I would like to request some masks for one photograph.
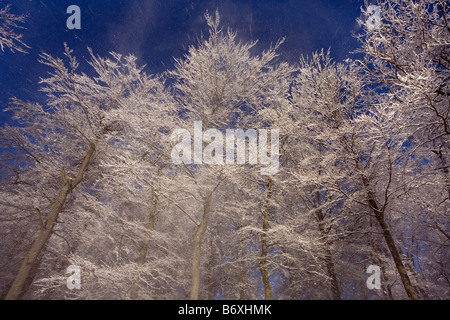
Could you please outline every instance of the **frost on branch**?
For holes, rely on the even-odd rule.
[[[49,67],[51,73],[40,81],[48,99],[40,103],[13,100],[10,108],[19,124],[2,127],[0,138],[0,218],[1,296],[7,295],[23,261],[35,261],[21,288],[13,298],[64,299],[433,299],[449,298],[448,238],[449,234],[448,65],[447,6],[441,1],[392,1],[380,1],[381,26],[364,31],[360,60],[334,61],[331,52],[317,51],[293,64],[284,63],[277,52],[282,41],[265,51],[256,54],[254,43],[239,42],[236,33],[221,28],[219,16],[205,15],[210,32],[175,63],[174,69],[162,75],[149,76],[134,57],[112,53],[103,58],[91,52],[89,73],[80,73],[77,57],[66,45],[64,58],[43,54],[40,60]],[[279,172],[271,177],[261,176],[249,160],[243,165],[173,164],[171,132],[184,127],[190,134],[195,120],[201,122],[206,130],[279,128]],[[66,269],[72,264],[81,268],[81,290],[68,290]],[[368,265],[380,266],[381,288],[373,291],[366,286]],[[36,238],[45,242],[36,259],[26,259]]]
[[[11,4],[9,4],[0,9],[0,47],[3,52],[6,46],[8,48],[13,52],[15,50],[23,53],[27,53],[26,49],[30,48],[22,41],[22,34],[17,33],[17,29],[23,28],[19,25],[25,21],[25,15],[17,15],[10,13]]]

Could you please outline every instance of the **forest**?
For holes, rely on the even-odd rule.
[[[89,50],[91,56],[82,59],[65,43],[63,57],[42,53],[40,60],[50,71],[41,76],[40,86],[46,101],[25,101],[12,97],[6,109],[14,118],[0,128],[0,299],[159,300],[450,300],[450,26],[450,7],[447,1],[425,0],[379,0],[376,10],[366,10],[364,19],[357,18],[362,31],[356,35],[360,46],[353,58],[335,62],[328,48],[298,57],[297,64],[287,63],[278,53],[285,39],[275,39],[272,46],[257,52],[257,42],[240,42],[235,32],[220,22],[220,11],[203,15],[208,29],[169,69],[160,74],[148,74],[135,56],[112,52],[106,57]],[[19,28],[27,23],[27,17],[12,14],[9,6],[0,9],[0,48],[20,54],[28,50]],[[379,286],[369,286],[370,268],[379,274]]]

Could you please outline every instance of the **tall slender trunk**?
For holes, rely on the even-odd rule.
[[[192,270],[191,285],[190,300],[199,300],[200,281],[201,253],[201,248],[203,236],[207,228],[208,221],[210,213],[211,198],[212,194],[209,190],[203,200],[203,214],[202,219],[196,230],[194,237],[194,243],[192,263]]]
[[[390,229],[384,218],[384,212],[380,210],[375,198],[374,194],[370,191],[369,184],[368,180],[363,178],[364,185],[368,191],[368,203],[374,214],[381,228],[386,242],[389,250],[391,254],[405,290],[409,298],[413,300],[418,300],[418,297],[411,282],[401,258],[400,254],[395,243],[395,241],[390,231]]]
[[[157,194],[154,188],[152,188],[152,197],[151,204],[149,210],[148,223],[147,221],[146,229],[147,233],[143,243],[139,251],[139,255],[136,261],[138,268],[144,265],[147,255],[148,250],[151,240],[151,232],[154,228],[155,224],[156,210],[157,206],[158,198]],[[139,292],[140,273],[139,271],[132,285],[130,292],[130,300],[137,300]]]
[[[272,293],[267,267],[268,246],[267,241],[267,232],[269,228],[269,224],[268,220],[270,200],[271,200],[272,188],[272,181],[269,175],[267,185],[267,194],[266,201],[263,212],[263,227],[261,237],[261,257],[259,263],[259,269],[261,274],[265,292],[265,300],[271,300],[272,298],[271,291]]]
[[[325,243],[325,264],[326,262],[328,276],[330,277],[330,284],[332,296],[333,300],[341,300],[341,297],[337,279],[335,268],[329,243]]]
[[[318,220],[320,233],[323,240],[324,256],[325,263],[327,268],[327,272],[330,279],[330,285],[331,293],[333,300],[341,300],[341,294],[340,292],[336,274],[331,249],[331,242],[329,238],[329,230],[326,230],[325,223],[325,216],[321,208],[320,209],[321,203],[319,190],[315,192],[315,203],[317,207],[316,214]]]
[[[39,256],[52,234],[54,226],[69,193],[76,188],[83,178],[95,150],[95,144],[91,143],[89,149],[79,170],[76,178],[72,181],[68,178],[63,169],[61,173],[64,184],[61,188],[57,197],[54,201],[48,214],[46,222],[42,227],[37,237],[33,243],[24,260],[13,283],[4,300],[17,300],[21,294],[25,284],[30,275],[30,271],[35,267]]]
[[[401,280],[407,294],[410,299],[414,300],[418,300],[418,297],[413,287],[404,265],[401,259],[401,257],[395,244],[394,238],[392,236],[388,226],[383,217],[381,217],[378,214],[377,219],[383,232],[384,237],[389,249],[392,256],[397,269],[400,275]]]
[[[239,280],[239,288],[240,292],[239,297],[240,300],[246,300],[245,291],[245,283],[246,285],[245,272],[244,251],[243,246],[244,248],[243,240],[240,236],[239,238],[239,257],[240,261]]]
[[[407,294],[410,299],[414,300],[418,300],[418,296],[413,287],[404,265],[402,261],[389,227],[385,220],[384,213],[384,209],[381,211],[377,203],[375,195],[371,188],[369,180],[365,175],[361,175],[361,179],[367,193],[367,202],[369,207],[372,211],[381,228],[386,242],[389,250],[392,256],[397,270],[400,276],[402,283]],[[359,172],[363,172],[359,159],[355,158],[356,167]],[[392,169],[390,169],[390,174],[392,174]]]

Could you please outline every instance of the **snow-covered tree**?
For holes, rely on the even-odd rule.
[[[6,297],[8,299],[15,299],[19,297],[32,269],[36,267],[40,256],[50,237],[55,234],[55,229],[61,212],[71,210],[65,206],[79,192],[84,193],[98,179],[102,177],[104,170],[99,164],[107,154],[107,150],[123,135],[127,126],[133,126],[133,123],[127,123],[125,113],[135,105],[137,99],[145,99],[154,91],[159,81],[147,75],[136,64],[136,59],[132,56],[126,57],[113,53],[111,59],[98,58],[91,52],[91,65],[95,73],[92,77],[76,72],[79,64],[67,46],[65,53],[68,63],[68,68],[62,60],[43,53],[41,62],[51,67],[54,71],[49,78],[42,79],[43,91],[48,94],[46,106],[14,100],[10,108],[14,113],[14,119],[20,122],[20,126],[5,128],[2,132],[3,147],[16,150],[28,163],[16,162],[18,171],[22,166],[30,167],[35,178],[33,185],[28,186],[30,198],[24,201],[39,215],[40,229],[28,252]],[[158,115],[164,107],[156,97],[151,105],[146,106]],[[149,123],[153,122],[157,127],[157,119],[149,117]]]
[[[220,18],[217,11],[214,18],[208,14],[205,15],[209,28],[209,37],[205,40],[201,40],[196,47],[191,47],[184,59],[177,60],[176,69],[170,73],[177,81],[174,86],[177,100],[180,106],[180,113],[184,114],[186,119],[185,123],[201,121],[205,132],[207,129],[220,130],[239,127],[247,130],[252,125],[259,124],[251,117],[260,109],[278,96],[283,99],[285,95],[278,86],[278,80],[290,73],[290,68],[285,62],[274,66],[274,60],[277,56],[276,52],[282,41],[278,42],[276,46],[264,52],[259,56],[252,55],[250,51],[256,43],[241,43],[236,41],[236,34],[230,31],[224,32],[220,27]],[[202,203],[202,212],[194,238],[191,299],[198,299],[200,287],[200,268],[201,246],[212,208],[214,194],[223,179],[229,176],[228,169],[208,164],[202,169],[188,169],[188,176],[194,179],[199,187],[197,191]],[[207,177],[199,177],[201,172]],[[218,146],[223,149],[223,144]]]
[[[330,52],[317,51],[294,66],[284,63],[277,53],[284,40],[258,55],[254,42],[241,43],[236,33],[221,28],[219,14],[205,16],[210,33],[188,49],[184,57],[175,60],[174,69],[157,76],[147,75],[133,57],[112,53],[106,59],[90,53],[91,72],[81,73],[78,61],[66,45],[64,61],[43,53],[41,61],[52,69],[50,75],[40,81],[48,99],[42,105],[13,99],[9,108],[16,122],[0,129],[0,256],[0,294],[8,299],[27,298],[104,299],[436,299],[449,298],[448,242],[450,238],[448,207],[450,199],[448,160],[449,72],[449,5],[442,1],[379,0],[380,24],[362,26],[360,60],[333,61]],[[69,291],[66,287],[68,265],[81,266],[82,289]],[[370,290],[366,285],[368,265],[380,266],[382,290]],[[1,46],[21,45],[20,36],[8,44],[0,35]],[[22,18],[14,18],[5,30],[12,32]],[[263,155],[276,162],[269,171]],[[11,17],[8,6],[0,14]],[[244,161],[238,148],[245,148]]]
[[[398,177],[399,146],[402,142],[395,128],[397,124],[392,119],[392,108],[379,106],[372,107],[376,102],[373,92],[365,88],[365,77],[363,71],[355,61],[345,64],[332,62],[329,55],[322,52],[314,54],[311,61],[301,60],[300,72],[294,92],[294,100],[299,106],[306,121],[304,131],[305,143],[313,148],[308,149],[309,154],[305,156],[301,167],[310,169],[309,175],[305,172],[298,178],[313,187],[316,214],[321,232],[324,239],[326,263],[334,297],[338,298],[337,283],[329,246],[330,230],[341,214],[359,210],[374,217],[378,223],[408,296],[413,299],[417,297],[401,256],[400,251],[387,221],[392,218],[391,207],[392,198],[399,194],[394,182]]]
[[[409,152],[434,163],[444,175],[443,196],[450,200],[450,177],[448,167],[450,128],[449,130],[450,112],[449,100],[450,60],[450,54],[448,49],[450,42],[450,7],[446,1],[423,0],[419,1],[391,0],[379,2],[381,18],[379,28],[365,28],[363,33],[358,36],[362,44],[360,51],[365,54],[365,65],[370,72],[374,83],[382,84],[387,93],[387,101],[396,112],[396,116],[404,120],[400,132],[411,145]],[[444,199],[435,199],[439,202]]]
[[[3,52],[6,46],[8,48],[13,52],[15,50],[23,53],[27,53],[25,49],[29,48],[22,40],[23,34],[17,33],[17,29],[23,28],[19,25],[25,21],[25,15],[16,15],[10,12],[11,7],[10,3],[4,7],[0,9],[0,47]]]
[[[358,37],[362,45],[360,52],[365,55],[364,64],[370,75],[372,83],[378,86],[380,92],[385,92],[382,103],[390,108],[392,117],[398,125],[396,135],[404,141],[404,155],[402,159],[403,172],[402,181],[404,192],[399,198],[398,211],[409,217],[404,227],[410,230],[420,216],[423,223],[418,223],[417,228],[421,232],[408,233],[408,236],[420,242],[419,246],[431,248],[427,238],[434,233],[440,239],[436,243],[448,240],[448,209],[450,198],[449,151],[449,125],[450,115],[449,92],[450,67],[449,60],[450,28],[449,24],[450,8],[447,2],[428,0],[414,1],[390,0],[378,2],[381,17],[378,28],[366,28]],[[447,271],[439,266],[440,260],[435,262],[436,268],[440,269],[444,278]],[[404,249],[409,248],[411,243],[408,239]],[[435,252],[442,251],[440,244]],[[416,273],[418,269],[417,265],[412,272]]]

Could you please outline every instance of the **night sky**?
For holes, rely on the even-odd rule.
[[[11,97],[43,104],[46,98],[39,90],[39,79],[46,76],[49,68],[38,63],[40,53],[45,52],[57,57],[63,58],[64,42],[73,50],[83,69],[88,65],[85,61],[89,58],[87,47],[91,47],[96,55],[105,56],[112,51],[137,56],[139,65],[145,65],[148,73],[160,73],[173,67],[174,57],[181,57],[202,33],[207,35],[207,28],[204,15],[207,10],[213,14],[218,8],[223,27],[229,27],[238,33],[238,39],[244,41],[259,40],[256,52],[266,49],[282,37],[286,37],[286,41],[281,50],[281,58],[292,63],[297,62],[301,54],[308,55],[317,50],[331,48],[331,54],[337,61],[356,57],[350,52],[357,48],[358,44],[352,33],[360,32],[356,19],[360,16],[364,1],[352,0],[213,0],[192,1],[184,0],[69,0],[20,0],[10,1],[0,0],[0,8],[10,3],[12,14],[28,14],[22,33],[24,42],[31,47],[26,55],[20,52],[12,53],[7,49],[0,53],[0,108],[4,109]],[[70,15],[65,12],[70,5],[78,5],[81,10],[81,30],[69,30],[65,24]],[[0,112],[0,126],[9,120],[10,113]]]

